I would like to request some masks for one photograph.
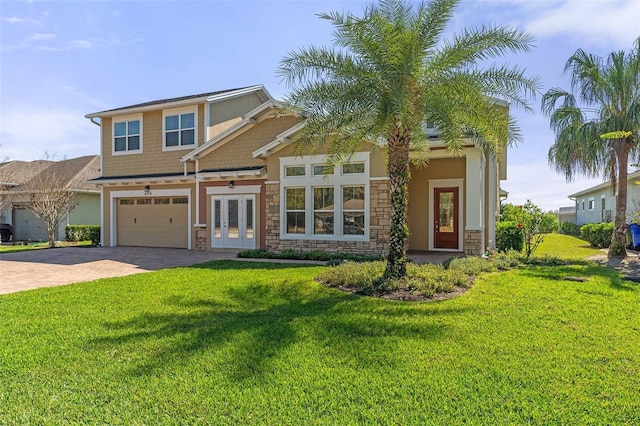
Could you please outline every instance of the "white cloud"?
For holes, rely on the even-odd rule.
[[[29,43],[29,42],[46,40],[50,40],[56,37],[56,34],[50,33],[34,33],[25,39],[25,42]]]
[[[32,107],[18,108],[14,107],[8,110],[3,107],[2,119],[3,125],[0,131],[3,153],[11,159],[28,161],[42,158],[45,152],[62,157],[72,158],[77,156],[98,154],[99,148],[99,129],[84,118],[85,112],[71,109],[57,109],[49,107]]]
[[[611,45],[630,46],[633,41],[640,33],[640,3],[636,0],[614,0],[600,1],[567,0],[551,2],[546,1],[521,3],[515,2],[530,18],[526,22],[526,30],[532,33],[538,37],[567,36],[595,46],[607,46]]]
[[[69,43],[69,48],[78,48],[83,49],[90,48],[94,45],[89,41],[85,40],[74,40]]]
[[[17,17],[11,17],[9,18],[1,18],[1,20],[9,22],[10,24],[21,23],[26,22],[22,19]]]

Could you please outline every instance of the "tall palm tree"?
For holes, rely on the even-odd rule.
[[[625,231],[627,202],[627,171],[630,160],[637,161],[639,152],[640,110],[640,37],[629,52],[620,51],[610,53],[606,60],[578,49],[567,61],[564,72],[570,72],[572,92],[553,87],[542,97],[542,110],[550,119],[551,127],[556,134],[556,140],[549,150],[548,161],[570,181],[577,174],[591,177],[602,176],[610,178],[614,194],[617,188],[615,223],[608,257],[621,258],[626,257]],[[584,105],[578,106],[578,100]]]
[[[391,224],[386,272],[387,279],[406,276],[407,206],[407,187],[410,177],[410,150],[416,147],[425,149],[426,143],[423,127],[428,122],[437,127],[443,141],[451,152],[460,153],[466,139],[473,138],[479,147],[495,156],[520,137],[518,129],[506,110],[496,105],[496,97],[528,110],[527,97],[537,92],[538,80],[525,77],[523,69],[491,63],[484,68],[477,67],[477,62],[499,57],[509,52],[530,51],[532,37],[516,30],[501,26],[467,29],[447,40],[443,39],[443,33],[453,14],[459,0],[434,0],[416,5],[403,0],[384,0],[366,7],[362,17],[336,12],[321,14],[321,18],[330,21],[334,27],[334,46],[302,48],[287,55],[280,63],[279,72],[292,89],[287,102],[307,112],[309,119],[297,144],[300,152],[307,152],[330,141],[328,149],[329,161],[335,163],[357,150],[365,142],[376,144],[386,141],[388,175],[390,180]]]

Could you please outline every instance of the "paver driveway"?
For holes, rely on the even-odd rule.
[[[121,276],[179,266],[185,266],[220,259],[235,259],[235,253],[226,253],[191,251],[184,249],[145,248],[139,247],[67,247],[63,248],[33,250],[0,254],[0,294],[8,293],[37,288],[61,285],[110,277]]]

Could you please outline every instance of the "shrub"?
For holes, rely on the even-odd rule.
[[[514,250],[507,250],[507,251],[494,254],[492,262],[495,267],[499,270],[506,270],[511,269],[518,266],[522,263],[523,259],[523,255],[519,252]]]
[[[513,250],[522,251],[524,244],[523,234],[515,222],[505,221],[507,222],[498,222],[496,225],[496,246],[497,250],[502,251]]]
[[[66,241],[71,242],[91,241],[91,244],[96,246],[100,244],[100,225],[67,225],[65,229],[65,237]]]
[[[331,267],[319,275],[316,279],[330,287],[339,287],[346,286],[358,292],[370,293],[379,288],[381,284],[382,276],[384,272],[386,264],[382,261],[359,263],[347,261],[337,266]]]
[[[321,251],[312,251],[304,252],[289,250],[284,250],[278,253],[260,249],[242,250],[236,255],[241,258],[281,259],[301,260],[324,261],[331,262],[337,264],[347,260],[355,262],[363,262],[380,261],[384,259],[382,255],[373,255],[350,253],[332,253]]]
[[[558,220],[555,214],[551,213],[544,213],[541,218],[540,224],[539,231],[544,234],[558,232]]]
[[[448,264],[447,269],[453,271],[460,271],[469,276],[476,276],[483,272],[487,272],[494,271],[495,269],[491,262],[484,258],[473,256],[468,256],[466,257],[458,258],[451,260]]]
[[[579,225],[569,222],[563,222],[560,227],[563,234],[569,235],[577,237],[580,237],[581,234],[580,229],[581,228]]]
[[[600,248],[606,248],[610,246],[614,227],[614,223],[599,223],[597,224],[584,224],[580,229],[581,238],[589,242],[592,246]]]

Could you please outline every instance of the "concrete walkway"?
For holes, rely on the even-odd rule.
[[[121,276],[179,266],[186,266],[214,260],[236,259],[236,252],[201,252],[182,249],[127,247],[64,247],[66,248],[44,249],[0,254],[0,294],[4,294],[43,287],[48,287],[93,280],[101,278]]]

